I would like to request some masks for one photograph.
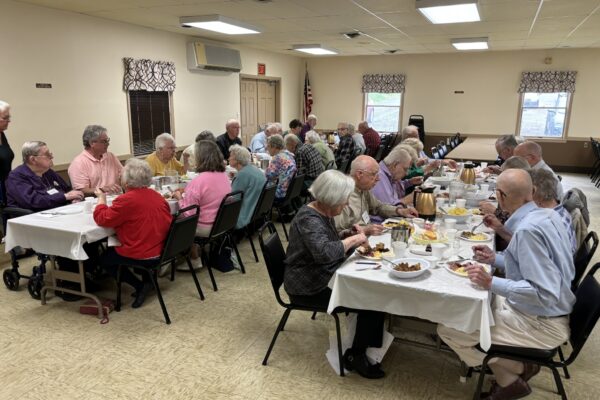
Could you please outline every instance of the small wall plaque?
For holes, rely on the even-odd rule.
[[[454,94],[464,94],[464,91],[454,91]]]
[[[36,83],[36,88],[39,88],[48,89],[52,88],[52,84],[50,83]]]

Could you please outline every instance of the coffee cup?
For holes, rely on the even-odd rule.
[[[480,162],[480,166],[482,170],[483,169],[487,167],[488,163],[486,162]]]
[[[432,256],[437,258],[441,260],[442,259],[447,248],[448,247],[444,244],[440,243],[432,243],[431,246],[432,252]]]
[[[457,229],[452,228],[450,229],[446,229],[445,233],[447,238],[449,242],[453,242],[455,240],[457,232]]]
[[[454,229],[457,222],[457,220],[456,219],[448,218],[444,220],[444,225],[446,229],[446,230],[453,229]]]
[[[480,184],[480,188],[481,192],[486,193],[489,191],[489,184]]]
[[[459,208],[465,208],[466,206],[466,199],[456,199],[456,207]]]
[[[392,242],[392,248],[394,252],[394,256],[397,258],[401,258],[404,257],[406,249],[407,249],[408,245],[406,242],[398,241],[394,241],[396,242]]]
[[[86,213],[91,213],[93,209],[93,203],[94,199],[91,197],[87,197],[89,198],[86,198],[83,205],[85,214]]]

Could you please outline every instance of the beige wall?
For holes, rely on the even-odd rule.
[[[446,133],[455,132],[496,135],[516,132],[519,97],[517,91],[522,71],[561,70],[574,70],[578,72],[568,136],[573,138],[597,135],[600,124],[600,114],[597,109],[597,95],[600,91],[600,49],[561,49],[544,51],[524,51],[447,54],[312,58],[307,60],[314,100],[313,112],[320,118],[318,128],[327,129],[335,128],[338,121],[344,120],[358,122],[362,117],[361,77],[367,73],[406,73],[406,87],[402,125],[406,124],[411,113],[425,115],[426,131]],[[553,65],[544,65],[545,57],[553,57]],[[454,94],[454,91],[464,91],[464,94]]]
[[[186,43],[194,38],[117,22],[3,0],[0,15],[0,37],[4,38],[0,60],[0,98],[11,104],[12,123],[7,131],[8,140],[17,154],[23,141],[38,139],[48,142],[54,154],[56,164],[70,162],[81,150],[81,135],[85,126],[94,123],[102,124],[108,128],[111,139],[110,151],[118,155],[130,154],[128,115],[126,95],[122,88],[123,74],[123,57],[144,58],[176,62],[177,86],[173,96],[174,112],[174,131],[179,145],[191,143],[196,134],[206,128],[218,134],[223,133],[225,121],[230,118],[238,118],[240,110],[239,74],[210,71],[188,71],[186,64]],[[267,74],[282,78],[282,119],[285,123],[301,114],[301,77],[304,63],[300,58],[240,47],[244,74],[256,74],[257,62],[267,63]],[[35,82],[52,83],[53,89],[35,89]],[[14,165],[20,162],[18,155]]]

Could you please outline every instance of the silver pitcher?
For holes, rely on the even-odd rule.
[[[411,230],[410,226],[406,225],[402,225],[392,228],[391,234],[392,242],[399,241],[407,243],[410,237]]]

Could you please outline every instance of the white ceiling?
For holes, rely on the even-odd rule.
[[[338,49],[341,55],[363,55],[382,54],[387,50],[399,50],[399,54],[456,52],[450,43],[452,38],[489,37],[490,50],[546,49],[567,47],[578,48],[600,47],[600,0],[478,0],[482,22],[439,25],[430,24],[415,8],[415,0],[162,0],[16,0],[22,2],[179,33],[288,54],[298,54],[289,49],[295,44],[319,44]],[[219,14],[258,26],[263,33],[256,35],[230,36],[179,26],[179,16]],[[369,35],[347,40],[340,34],[357,30]]]

